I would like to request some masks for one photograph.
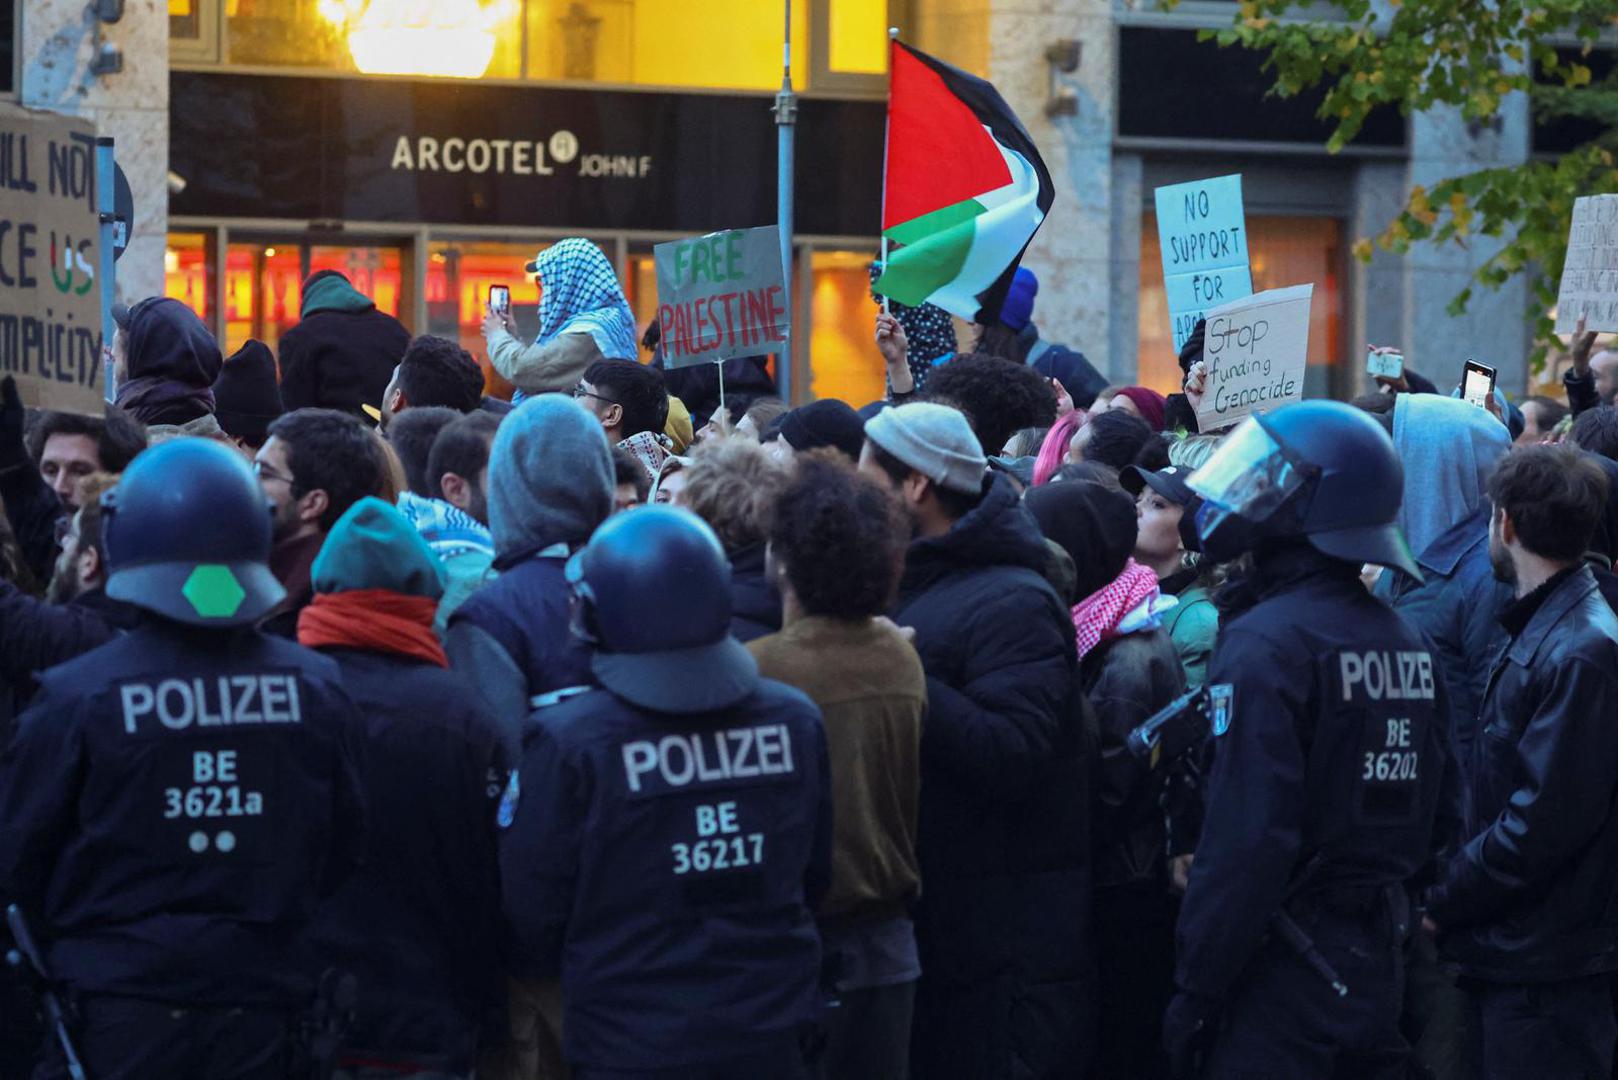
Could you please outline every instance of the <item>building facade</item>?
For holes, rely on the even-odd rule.
[[[116,144],[136,197],[134,240],[119,267],[119,293],[128,299],[163,291],[192,303],[231,351],[251,336],[272,344],[298,317],[299,282],[315,268],[339,268],[414,331],[458,337],[476,354],[487,287],[509,284],[522,325],[536,326],[537,289],[520,269],[541,247],[567,234],[593,237],[618,267],[638,318],[648,321],[655,304],[651,245],[680,235],[775,222],[775,124],[770,108],[781,77],[782,0],[287,0],[127,0],[116,24],[99,23],[80,0],[32,0],[13,13],[15,96],[25,104],[94,116]],[[1056,205],[1025,260],[1042,280],[1035,318],[1045,336],[1083,350],[1113,381],[1173,390],[1178,383],[1158,253],[1152,189],[1185,179],[1242,173],[1255,289],[1314,282],[1308,393],[1343,396],[1361,388],[1366,343],[1402,345],[1412,366],[1443,386],[1470,356],[1497,366],[1503,388],[1522,389],[1529,336],[1526,287],[1515,281],[1454,319],[1444,309],[1488,251],[1425,247],[1359,264],[1349,248],[1393,218],[1411,184],[1526,158],[1536,147],[1525,102],[1512,103],[1498,126],[1473,130],[1449,113],[1378,116],[1343,154],[1328,157],[1312,102],[1269,99],[1258,56],[1197,41],[1197,29],[1227,24],[1236,6],[1227,0],[1183,0],[1170,12],[1121,0],[793,0],[793,81],[798,92],[793,395],[870,400],[882,392],[882,366],[872,344],[867,268],[878,244],[887,25],[918,47],[991,79],[1024,120],[1056,180]],[[109,43],[122,53],[122,71],[97,76],[91,69]]]

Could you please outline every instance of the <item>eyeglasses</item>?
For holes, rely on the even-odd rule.
[[[261,460],[255,459],[252,466],[255,476],[261,480],[270,479],[284,482],[291,486],[295,486],[295,481],[293,477],[279,472]]]
[[[609,404],[620,404],[619,402],[587,390],[582,385],[575,387],[572,391],[572,396],[574,399],[585,398],[591,398]]]

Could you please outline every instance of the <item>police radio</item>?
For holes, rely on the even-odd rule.
[[[1131,731],[1126,738],[1125,744],[1131,755],[1151,769],[1173,762],[1205,741],[1212,732],[1212,712],[1207,687],[1197,687],[1181,695]]]

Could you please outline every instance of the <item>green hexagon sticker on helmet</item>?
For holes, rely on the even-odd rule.
[[[199,564],[193,570],[182,587],[182,594],[198,615],[204,618],[229,618],[235,614],[246,598],[246,593],[229,567],[222,564]]]

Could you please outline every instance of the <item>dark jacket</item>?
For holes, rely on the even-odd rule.
[[[153,297],[134,306],[130,313],[126,341],[126,379],[116,387],[116,404],[134,419],[148,425],[183,425],[214,413],[215,403],[211,386],[220,373],[223,361],[217,342],[202,320],[179,300]]]
[[[812,913],[830,880],[832,825],[826,749],[818,710],[801,692],[763,678],[749,695],[725,710],[687,715],[652,713],[598,689],[540,711],[519,771],[501,804],[500,858],[505,908],[520,948],[546,971],[561,971],[567,1061],[607,1071],[640,1072],[719,1063],[792,1041],[819,1011],[820,953]]]
[[[1563,382],[1571,415],[1576,417],[1583,412],[1602,404],[1599,393],[1596,388],[1594,373],[1587,368],[1582,375],[1571,369],[1564,373]]]
[[[28,570],[42,587],[50,579],[59,548],[57,541],[57,523],[66,511],[60,500],[40,474],[38,463],[30,459],[11,469],[0,471],[0,502],[21,550]]]
[[[556,553],[530,555],[510,564],[497,559],[500,576],[472,593],[451,616],[444,641],[453,668],[463,674],[485,698],[500,729],[508,753],[515,759],[521,748],[531,711],[548,703],[551,695],[596,683],[589,667],[589,649],[571,630],[571,594],[564,577],[566,546],[561,545]]]
[[[86,591],[67,604],[50,604],[22,592],[9,582],[0,581],[0,689],[10,692],[17,708],[25,705],[35,690],[34,675],[74,658],[112,640],[120,630],[132,627],[136,620],[136,609],[107,597],[101,588]],[[9,717],[0,717],[0,747],[10,734]]]
[[[1498,617],[1511,602],[1511,588],[1494,578],[1488,550],[1489,511],[1487,505],[1440,536],[1417,559],[1426,581],[1421,584],[1395,569],[1384,572],[1373,591],[1426,635],[1443,670],[1448,697],[1448,725],[1457,765],[1463,778],[1470,769],[1472,750],[1479,728],[1478,711],[1496,658],[1508,641]]]
[[[356,1014],[344,1038],[345,1056],[464,1073],[474,1061],[475,1036],[490,1002],[498,1000],[500,900],[493,814],[508,771],[496,728],[470,684],[454,673],[416,659],[348,648],[327,649],[363,719],[358,736],[361,776],[372,824],[366,839],[364,865],[323,910],[311,935],[323,955],[355,974],[358,984]]]
[[[916,541],[909,548],[895,619],[917,630],[915,644],[927,675],[929,711],[923,730],[919,847],[924,892],[915,913],[923,974],[917,997],[912,1053],[913,1076],[921,1078],[965,1076],[980,1078],[1068,1075],[1083,1057],[1088,962],[1087,771],[1082,714],[1076,703],[1076,653],[1070,612],[1043,577],[1048,552],[1037,525],[1004,476],[989,480],[983,500],[945,535]]]
[[[1550,581],[1542,593],[1514,604],[1506,619],[1528,617],[1497,664],[1483,702],[1467,798],[1466,843],[1446,865],[1428,899],[1429,910],[1444,932],[1440,947],[1467,974],[1484,979],[1515,982],[1562,980],[1618,970],[1618,723],[1618,619],[1599,592],[1589,568],[1581,566]]]
[[[379,405],[392,373],[410,342],[410,334],[397,319],[382,312],[339,274],[320,276],[305,286],[299,323],[281,336],[278,347],[281,376],[281,396],[286,412],[307,407],[325,407],[360,415],[362,404]]]
[[[701,363],[679,368],[666,368],[663,351],[660,346],[655,352],[650,366],[663,371],[666,389],[671,397],[678,397],[690,413],[695,428],[702,428],[717,408],[720,399],[719,364]],[[724,391],[727,404],[778,394],[777,387],[766,367],[766,358],[761,356],[734,358],[723,362]]]
[[[1208,778],[1205,820],[1177,925],[1177,986],[1193,994],[1217,1000],[1241,991],[1241,981],[1256,962],[1299,963],[1271,933],[1272,919],[1283,906],[1311,926],[1305,905],[1379,901],[1426,866],[1454,825],[1442,673],[1418,632],[1363,588],[1356,565],[1329,558],[1300,543],[1261,552],[1244,586],[1257,601],[1222,625],[1207,678],[1215,709],[1213,764]],[[1391,983],[1357,992],[1398,994]]]
[[[289,1011],[306,1007],[325,962],[297,947],[311,917],[357,866],[365,825],[351,738],[361,721],[330,660],[288,642],[250,631],[191,628],[155,620],[49,672],[0,761],[0,890],[33,914],[55,978],[78,993],[157,998],[178,1004],[269,1005]]]
[[[1184,672],[1167,631],[1159,628],[1119,636],[1101,643],[1080,661],[1080,682],[1094,712],[1099,730],[1098,813],[1092,828],[1095,884],[1099,887],[1158,881],[1167,889],[1168,828],[1161,805],[1167,785],[1167,770],[1145,771],[1124,744],[1130,732],[1185,690]],[[1176,846],[1188,851],[1195,838]]]
[[[260,621],[260,627],[264,632],[296,641],[298,616],[313,598],[311,568],[325,541],[325,533],[320,533],[278,543],[272,549],[269,562],[271,570],[286,591],[286,597]]]
[[[1081,352],[1040,338],[1031,322],[1018,339],[1022,346],[1029,333],[1033,332],[1033,341],[1027,341],[1024,351],[1024,360],[1046,378],[1055,378],[1061,383],[1078,409],[1089,409],[1099,392],[1107,386],[1107,379],[1088,360]]]
[[[745,643],[780,630],[782,625],[782,610],[780,593],[765,573],[765,545],[761,542],[729,554],[732,573],[731,586],[732,608],[732,634],[737,640]]]

